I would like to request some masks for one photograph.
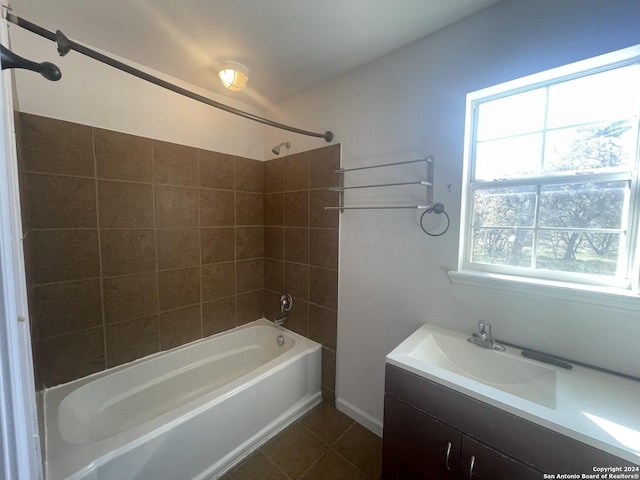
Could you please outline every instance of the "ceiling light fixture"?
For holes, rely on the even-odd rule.
[[[232,91],[240,91],[246,86],[248,79],[248,70],[244,65],[234,62],[223,65],[219,71],[219,77],[224,87]]]

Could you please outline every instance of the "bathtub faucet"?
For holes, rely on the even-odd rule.
[[[274,325],[278,327],[282,326],[282,325],[288,321],[288,316],[286,315],[282,315],[282,316],[274,320]]]
[[[278,318],[274,320],[274,324],[279,327],[288,321],[288,316],[285,312],[291,311],[293,301],[291,295],[287,293],[281,294],[280,303],[280,311],[282,315]]]

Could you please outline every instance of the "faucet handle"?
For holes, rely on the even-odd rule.
[[[285,293],[281,295],[280,302],[280,309],[281,313],[287,312],[291,310],[292,306],[293,300],[290,294],[286,293]]]
[[[482,319],[478,321],[478,331],[481,336],[491,336],[491,323],[487,320]]]

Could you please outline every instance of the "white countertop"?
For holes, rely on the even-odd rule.
[[[486,350],[492,354],[514,357],[512,361],[524,361],[552,368],[556,374],[556,397],[555,408],[550,408],[502,391],[468,375],[461,375],[422,360],[411,354],[424,338],[435,332],[458,337],[466,342],[467,335],[428,325],[424,325],[388,354],[387,363],[443,385],[537,424],[605,451],[636,464],[640,464],[640,382],[576,365],[570,370],[527,359],[521,356],[519,349],[507,347],[505,352],[492,351],[469,343],[469,347]]]

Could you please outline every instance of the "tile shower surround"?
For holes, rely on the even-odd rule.
[[[65,382],[252,321],[266,314],[272,318],[283,286],[290,289],[295,301],[290,328],[323,344],[323,389],[332,402],[335,383],[337,268],[337,213],[326,214],[322,207],[337,202],[326,188],[337,182],[332,173],[339,163],[339,145],[263,162],[22,113],[17,115],[25,248],[36,376],[39,388]]]

